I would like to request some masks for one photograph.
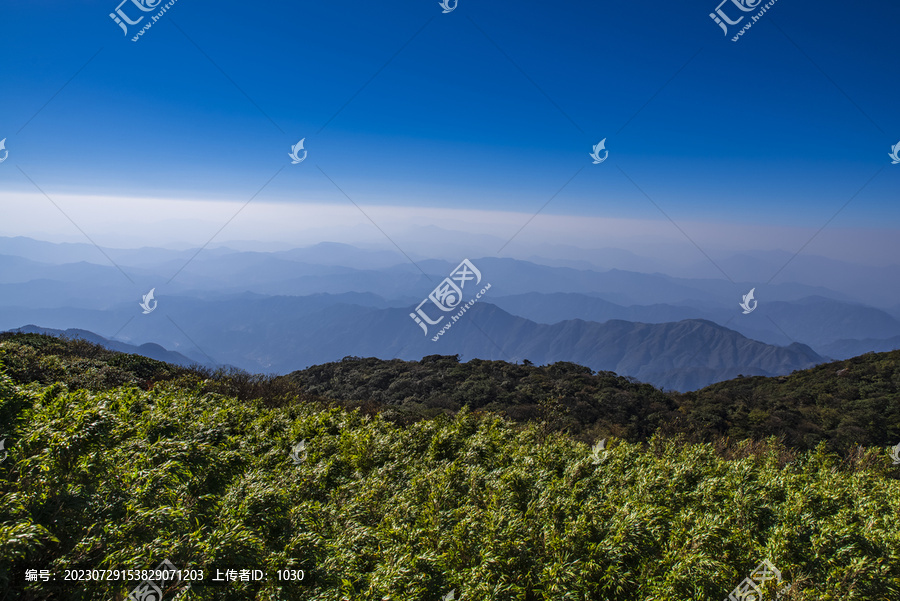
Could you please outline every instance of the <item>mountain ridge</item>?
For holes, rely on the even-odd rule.
[[[39,334],[1,333],[0,358],[10,376],[18,383],[56,384],[99,391],[126,385],[151,390],[163,384],[202,395],[214,393],[271,407],[299,404],[359,410],[367,414],[381,414],[393,422],[405,423],[467,411],[491,412],[518,422],[536,422],[549,431],[561,431],[587,443],[609,435],[633,442],[646,442],[658,434],[702,443],[727,438],[738,440],[778,437],[791,448],[810,450],[822,443],[839,452],[851,452],[855,446],[894,446],[900,438],[900,351],[868,354],[776,377],[739,377],[687,393],[667,392],[631,378],[563,361],[541,366],[497,360],[471,359],[463,363],[458,355],[430,355],[415,361],[350,356],[280,376],[266,376],[239,371],[181,367],[139,356],[111,351],[82,339],[65,339]]]
[[[72,328],[64,330],[42,327],[30,324],[8,332],[23,334],[37,334],[69,339],[79,339],[87,341],[109,350],[126,354],[134,354],[159,361],[183,367],[203,366],[203,364],[175,351],[169,350],[155,343],[149,342],[139,345],[134,345],[119,341],[111,340],[87,330]]]
[[[780,347],[753,340],[708,320],[684,320],[676,323],[650,324],[613,320],[603,323],[569,320],[551,325],[539,324],[506,312],[487,302],[475,304],[437,343],[423,335],[409,317],[411,308],[361,306],[349,303],[330,304],[322,298],[284,296],[195,303],[186,298],[170,305],[175,323],[189,324],[190,348],[197,348],[217,363],[235,365],[247,371],[284,374],[306,366],[336,360],[347,355],[416,360],[435,353],[493,360],[521,361],[527,359],[540,365],[563,361],[577,363],[599,371],[611,371],[674,390],[691,390],[739,375],[783,375],[827,360],[805,345]],[[161,317],[153,315],[139,323],[144,340],[159,340]],[[171,328],[173,336],[183,337],[177,328]]]

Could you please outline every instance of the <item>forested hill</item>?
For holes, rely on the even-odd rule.
[[[882,353],[869,353],[846,360],[822,365],[778,378],[740,378],[712,385],[701,390],[676,396],[680,410],[700,431],[725,433],[734,438],[781,435],[788,445],[798,448],[811,448],[824,439],[833,448],[846,450],[855,445],[895,445],[900,442],[900,350]]]
[[[676,405],[672,397],[649,385],[608,372],[593,372],[588,368],[571,363],[561,362],[541,367],[475,359],[461,364],[456,356],[431,355],[417,361],[348,357],[341,361],[312,367],[287,375],[307,392],[345,402],[364,401],[366,405],[383,409],[393,416],[430,416],[440,412],[455,412],[463,407],[500,413],[516,421],[550,421],[554,429],[565,430],[573,434],[612,435],[633,440],[646,439],[675,414]]]
[[[777,441],[732,440],[697,445],[660,435],[635,443],[611,437],[606,445],[586,445],[551,429],[555,420],[571,424],[578,407],[599,408],[594,430],[618,428],[634,436],[674,414],[691,414],[684,400],[604,374],[593,375],[574,366],[530,367],[488,363],[457,364],[453,357],[410,364],[349,359],[316,370],[323,382],[373,381],[359,391],[387,389],[409,369],[421,380],[459,377],[459,386],[478,399],[504,384],[542,408],[537,422],[519,424],[488,412],[465,409],[408,423],[415,401],[405,402],[406,417],[387,404],[349,411],[303,388],[329,389],[293,379],[195,372],[135,355],[116,354],[85,343],[37,336],[0,339],[0,555],[0,601],[104,601],[142,598],[169,601],[378,601],[556,601],[561,599],[624,601],[746,598],[748,576],[756,575],[762,598],[786,601],[896,601],[900,596],[900,479],[886,448],[855,449],[842,457],[821,446],[798,452]],[[173,580],[142,575],[165,562],[184,572]],[[223,582],[221,573],[258,570],[264,577]]]
[[[791,447],[808,449],[825,440],[834,448],[846,450],[854,445],[893,445],[900,441],[900,351],[873,353],[776,378],[758,377],[737,378],[690,393],[668,393],[610,372],[598,372],[570,363],[557,363],[543,367],[515,365],[500,361],[473,360],[460,364],[456,357],[429,356],[418,362],[349,358],[295,372],[289,376],[311,393],[347,402],[362,399],[406,413],[428,414],[440,410],[457,411],[461,406],[500,412],[516,420],[549,420],[555,427],[586,438],[610,435],[641,441],[657,431],[667,434],[682,434],[692,441],[707,441],[724,435],[736,439],[779,436]]]
[[[725,436],[735,439],[781,437],[791,447],[808,450],[824,440],[833,450],[845,452],[854,446],[892,446],[900,442],[900,351],[865,355],[776,378],[756,377],[738,378],[686,394],[666,392],[610,372],[596,372],[568,362],[544,366],[518,365],[500,361],[471,360],[462,364],[456,356],[428,356],[419,361],[386,360],[351,357],[273,378],[236,372],[217,373],[174,366],[142,357],[111,352],[90,343],[31,334],[1,334],[0,350],[10,376],[18,382],[65,383],[71,388],[104,389],[128,384],[146,389],[161,381],[176,380],[202,391],[221,392],[244,400],[261,399],[269,406],[279,406],[297,397],[306,401],[360,409],[366,413],[379,413],[395,422],[408,423],[441,414],[454,414],[466,405],[473,410],[495,412],[517,422],[540,422],[549,430],[561,431],[585,442],[611,436],[635,442],[648,440],[654,433],[684,436],[688,441],[705,442]]]

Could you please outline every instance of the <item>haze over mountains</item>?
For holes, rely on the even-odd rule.
[[[41,328],[79,328],[121,344],[154,343],[204,365],[233,365],[252,372],[284,373],[348,356],[414,359],[433,354],[546,363],[569,361],[635,378],[674,390],[690,390],[739,375],[782,375],[832,359],[900,348],[900,313],[888,286],[878,286],[872,268],[823,258],[798,256],[793,263],[818,266],[805,271],[801,282],[780,278],[768,285],[761,274],[786,259],[779,252],[755,263],[761,282],[666,275],[605,267],[586,259],[469,257],[491,289],[435,342],[434,325],[426,336],[409,315],[460,262],[411,256],[414,263],[396,251],[333,243],[265,252],[224,247],[179,250],[154,248],[100,250],[88,244],[54,244],[21,237],[0,239],[0,331],[32,324]],[[654,262],[623,250],[605,249],[583,256],[650,266]],[[752,287],[759,305],[752,313],[743,315],[738,303]],[[154,287],[158,308],[146,315],[137,304]],[[736,255],[720,264],[736,273],[746,256]],[[897,265],[879,269],[884,282],[896,282]]]

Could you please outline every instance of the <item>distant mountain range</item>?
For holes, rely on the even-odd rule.
[[[252,372],[283,373],[352,355],[415,360],[434,353],[545,364],[569,360],[597,370],[607,370],[676,390],[690,390],[739,375],[781,375],[829,360],[900,348],[900,307],[878,308],[860,303],[847,294],[821,286],[788,281],[770,285],[599,268],[587,262],[487,257],[473,260],[493,288],[448,334],[434,343],[409,317],[411,311],[458,264],[450,261],[414,257],[415,263],[394,251],[370,250],[334,243],[267,252],[214,249],[103,249],[115,266],[97,248],[82,244],[52,244],[24,238],[0,238],[0,330],[31,324],[66,331],[76,328],[107,340],[107,344],[155,344],[195,363],[233,365]],[[751,314],[742,314],[738,302],[753,287],[759,305]],[[159,308],[143,315],[137,303],[153,287]],[[629,258],[627,253],[607,249],[596,256]],[[731,266],[752,265],[751,258],[743,257]],[[776,254],[766,258],[772,264],[785,257]],[[818,267],[833,265],[823,258]]]
[[[738,333],[706,320],[686,320],[674,323],[648,324],[614,320],[604,323],[570,320],[551,325],[539,324],[510,314],[489,304],[477,305],[444,336],[436,342],[422,335],[409,318],[407,309],[380,309],[350,305],[317,304],[309,298],[281,297],[207,304],[184,307],[174,322],[184,324],[202,354],[213,358],[216,363],[235,365],[251,372],[283,373],[348,356],[415,359],[431,354],[458,355],[464,358],[502,359],[513,362],[530,361],[538,365],[568,360],[600,371],[611,371],[664,388],[685,391],[741,375],[782,375],[826,361],[808,347],[797,343],[783,348],[751,340]],[[247,321],[229,327],[228,315],[258,316]],[[147,335],[160,326],[170,325],[158,319],[146,322]],[[139,346],[127,351],[157,358]],[[269,317],[275,313],[285,316],[275,324]],[[113,349],[102,337],[92,335],[99,343]],[[54,331],[31,327],[35,331]]]
[[[900,261],[880,266],[866,265],[786,250],[747,251],[716,258],[716,263],[741,287],[747,284],[767,289],[768,300],[792,300],[779,293],[780,282],[804,286],[795,298],[816,295],[889,309],[900,318]],[[20,257],[34,262],[59,265],[86,262],[113,269],[107,257],[124,267],[132,275],[153,272],[167,279],[194,256],[199,249],[187,248],[179,250],[149,247],[132,249],[104,248],[103,253],[88,243],[52,243],[24,237],[0,237],[0,255]],[[707,259],[699,256],[694,264],[678,264],[663,251],[656,250],[660,258],[646,258],[620,248],[587,249],[561,245],[543,245],[539,253],[529,255],[523,262],[546,267],[566,267],[578,271],[608,272],[617,270],[648,275],[668,274],[673,279],[685,282],[710,279],[710,273],[720,276]],[[194,261],[210,261],[210,266],[224,259],[229,260],[243,254],[262,264],[277,260],[310,265],[343,267],[355,270],[377,270],[399,265],[411,266],[407,257],[392,248],[388,250],[361,248],[342,243],[324,242],[301,248],[262,252],[239,249],[273,246],[250,242],[231,242],[228,246],[205,247]],[[458,262],[457,250],[446,250],[439,240],[472,239],[464,233],[429,226],[417,230],[419,235],[437,255],[450,256]],[[469,258],[487,255],[503,240],[492,238],[471,246],[480,250],[469,253]],[[679,301],[673,298],[649,299],[640,294],[638,298],[609,300],[627,305]],[[542,281],[533,281],[529,292],[590,292],[541,286]],[[778,284],[761,286],[777,274]],[[425,257],[406,253],[421,264]],[[186,280],[180,279],[171,283],[178,289]],[[508,290],[503,294],[518,294],[520,290]],[[615,293],[615,289],[605,289],[602,293]],[[329,292],[325,289],[302,293]],[[201,276],[205,267],[193,273]],[[7,282],[0,274],[0,282]]]
[[[723,308],[665,304],[623,306],[591,296],[575,293],[526,293],[495,298],[492,302],[506,311],[542,323],[552,323],[569,319],[603,322],[614,319],[651,323],[660,323],[690,319],[706,319],[729,327],[749,337],[773,344],[783,345],[798,341],[804,342],[821,354],[838,359],[848,358],[870,350],[884,351],[899,348],[897,338],[900,334],[900,321],[886,311],[859,304],[817,296],[807,297],[790,302],[776,301],[761,303],[751,315],[736,314],[733,310]]]

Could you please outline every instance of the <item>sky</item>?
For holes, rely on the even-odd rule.
[[[0,67],[0,134],[10,155],[0,166],[0,233],[135,247],[152,243],[189,245],[244,239],[300,243],[320,238],[400,244],[418,228],[439,227],[523,243],[577,243],[586,248],[665,240],[698,257],[698,247],[775,248],[839,255],[896,255],[900,213],[896,202],[900,171],[887,154],[900,140],[900,81],[895,49],[900,6],[882,2],[818,3],[778,0],[735,43],[730,38],[762,8],[744,13],[730,0],[720,9],[731,18],[746,17],[726,35],[710,17],[718,2],[460,2],[446,15],[436,0],[416,2],[245,3],[178,0],[135,42],[131,39],[166,3],[142,0],[156,9],[142,13],[137,1],[6,2],[0,9],[0,33],[5,51]],[[126,34],[110,17],[117,7],[132,20],[146,16]],[[287,153],[302,138],[308,156],[294,165]],[[603,138],[609,155],[596,165],[588,153]]]

